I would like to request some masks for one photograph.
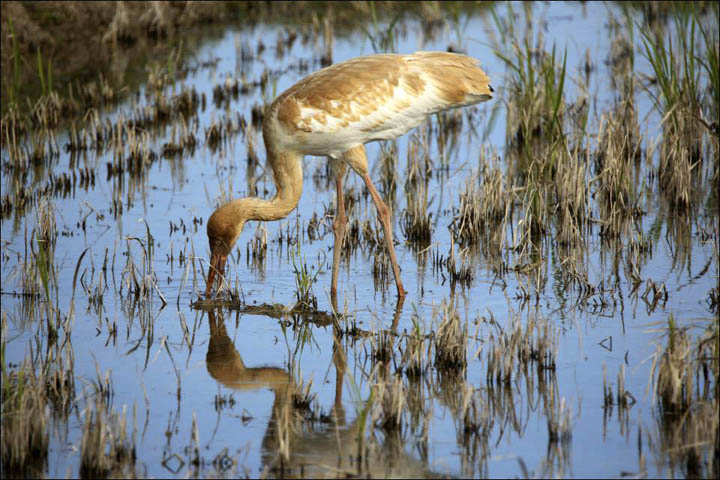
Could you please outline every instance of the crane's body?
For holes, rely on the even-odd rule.
[[[268,109],[263,132],[279,148],[296,150],[309,155],[325,155],[337,159],[346,151],[370,141],[395,139],[421,124],[428,115],[444,110],[473,104],[491,98],[492,92],[489,88],[489,80],[471,57],[443,52],[419,52],[411,55],[384,54],[355,58],[323,69],[308,76],[281,94]]]
[[[421,124],[428,115],[447,109],[463,107],[491,99],[493,91],[487,76],[478,66],[474,58],[448,52],[418,52],[410,55],[383,54],[356,58],[314,72],[285,91],[267,108],[263,123],[263,135],[269,164],[273,170],[277,193],[273,199],[267,200],[252,197],[235,200],[222,206],[212,214],[207,226],[212,256],[206,293],[210,293],[216,271],[222,274],[227,256],[247,220],[269,221],[284,218],[297,206],[302,192],[302,159],[304,155],[327,156],[334,160],[337,186],[337,212],[334,226],[335,244],[331,293],[335,295],[340,250],[347,220],[343,206],[342,186],[347,165],[362,177],[371,194],[383,226],[399,297],[405,296],[394,250],[389,210],[374,187],[369,176],[364,144],[372,141],[395,139]]]

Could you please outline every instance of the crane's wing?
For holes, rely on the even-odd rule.
[[[492,98],[492,90],[487,76],[478,65],[474,58],[446,52],[417,52],[411,55],[374,55],[352,59],[315,72],[293,86],[276,99],[270,108],[286,131],[328,134],[351,131],[366,135],[367,140],[397,137],[415,127],[428,115],[442,110],[469,105]]]

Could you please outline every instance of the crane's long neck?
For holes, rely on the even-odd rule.
[[[294,152],[279,152],[268,148],[267,153],[267,162],[273,170],[274,180],[276,188],[276,195],[270,200],[266,200],[256,197],[249,197],[236,200],[232,202],[233,206],[240,211],[245,220],[253,220],[270,221],[285,218],[298,204],[302,191],[303,176],[302,171],[302,155]]]

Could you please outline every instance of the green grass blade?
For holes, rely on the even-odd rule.
[[[40,79],[43,95],[47,94],[46,93],[46,88],[45,81],[43,73],[44,70],[42,60],[41,54],[39,48],[38,48],[36,53],[38,70],[38,75]]]
[[[566,73],[567,48],[566,46],[565,50],[562,69],[560,79],[560,83],[557,91],[553,113],[554,118],[557,119],[558,112],[562,98]],[[553,52],[554,55],[554,49]],[[553,69],[554,72],[554,66]]]

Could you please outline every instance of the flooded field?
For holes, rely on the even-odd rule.
[[[25,110],[2,108],[2,476],[68,477],[126,476],[143,477],[368,477],[719,477],[719,298],[718,5],[667,8],[551,2],[547,4],[498,4],[473,10],[429,3],[412,15],[378,17],[373,3],[355,5],[364,27],[349,31],[334,23],[332,8],[305,25],[265,23],[224,27],[143,66],[145,82],[123,96],[102,80],[69,100],[53,93],[44,58],[36,56],[44,94]],[[435,115],[402,138],[366,144],[371,178],[392,211],[395,247],[407,296],[398,299],[380,222],[363,180],[352,171],[346,177],[344,202],[348,217],[336,298],[330,292],[336,206],[334,177],[324,157],[305,157],[301,204],[282,221],[248,223],[229,258],[222,287],[212,301],[204,298],[210,253],[206,231],[208,218],[220,204],[246,195],[270,199],[276,191],[261,135],[265,106],[301,78],[331,63],[380,52],[412,53],[418,50],[452,50],[477,58],[496,92],[493,100]]]

